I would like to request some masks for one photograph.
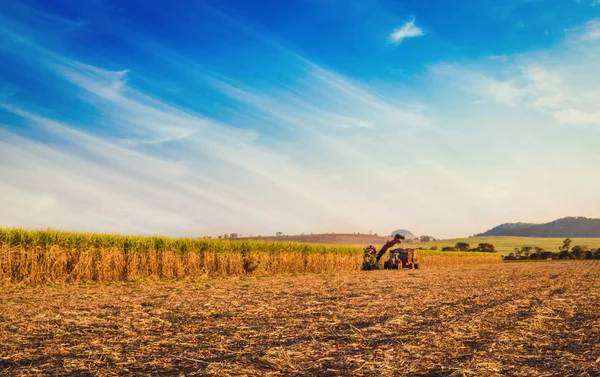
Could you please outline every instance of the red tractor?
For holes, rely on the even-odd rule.
[[[406,268],[409,269],[419,269],[419,259],[416,250],[412,249],[406,249],[398,248],[389,251],[389,258],[384,263],[384,269],[394,269],[398,270]],[[377,252],[376,248],[371,245],[369,247],[365,248],[364,259],[362,267],[363,270],[375,270],[380,269],[380,267],[376,260]]]
[[[389,258],[384,264],[384,269],[401,269],[405,268],[410,269],[419,269],[419,261],[417,253],[415,249],[407,249],[397,248],[399,249],[390,250],[389,254],[390,254]]]

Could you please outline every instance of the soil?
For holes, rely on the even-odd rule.
[[[370,271],[321,275],[212,279],[182,282],[153,282],[129,284],[25,288],[0,291],[0,376],[43,375],[97,376],[133,375],[148,376],[302,376],[600,376],[600,261],[569,262],[487,265],[439,270]]]

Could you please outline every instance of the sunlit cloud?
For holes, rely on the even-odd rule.
[[[596,18],[588,21],[583,25],[567,29],[567,32],[571,34],[574,38],[583,41],[592,41],[600,39],[600,18]]]
[[[122,26],[105,31],[128,36],[130,47],[151,55],[158,70],[117,57],[111,60],[93,59],[59,50],[35,29],[35,19],[58,23],[71,31],[78,22],[34,14],[29,33],[16,19],[1,26],[6,46],[1,55],[26,65],[32,88],[22,87],[7,79],[0,95],[0,166],[0,225],[93,230],[113,232],[201,236],[235,232],[247,235],[333,231],[385,232],[402,227],[423,235],[446,236],[471,234],[508,220],[527,221],[548,220],[567,214],[590,215],[599,210],[595,200],[600,181],[592,177],[575,194],[569,180],[581,177],[600,162],[595,154],[582,161],[574,154],[555,154],[565,144],[576,144],[571,132],[597,126],[599,53],[590,22],[567,32],[566,41],[545,51],[435,63],[412,85],[383,90],[374,82],[366,82],[320,63],[285,43],[274,44],[268,36],[254,35],[253,46],[261,51],[259,64],[244,66],[241,72],[187,55],[159,42],[142,40]],[[389,36],[392,43],[425,34],[412,20]],[[550,165],[563,172],[562,180],[547,175],[542,167]],[[580,148],[589,148],[596,142],[593,135],[580,142]],[[36,93],[40,87],[48,93],[43,99]],[[209,56],[219,62],[220,51]],[[277,62],[264,70],[263,62]]]
[[[423,30],[415,25],[415,19],[407,22],[401,27],[393,31],[389,36],[389,41],[394,44],[400,44],[404,39],[418,37],[426,35]]]

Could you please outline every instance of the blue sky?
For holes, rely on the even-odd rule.
[[[0,226],[47,227],[77,230],[196,236],[237,232],[246,235],[313,232],[372,232],[385,234],[398,227],[439,237],[466,236],[505,222],[542,222],[569,215],[600,217],[600,147],[600,0],[407,1],[319,0],[265,1],[21,1],[5,0],[0,7]]]

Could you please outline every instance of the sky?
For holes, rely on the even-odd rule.
[[[600,0],[486,0],[453,2],[441,0],[262,0],[221,0],[143,1],[87,0],[17,1],[0,1],[0,226],[200,237],[236,232],[247,236],[331,232],[389,233],[399,228],[436,237],[466,237],[505,222],[544,222],[567,216],[600,217]]]

